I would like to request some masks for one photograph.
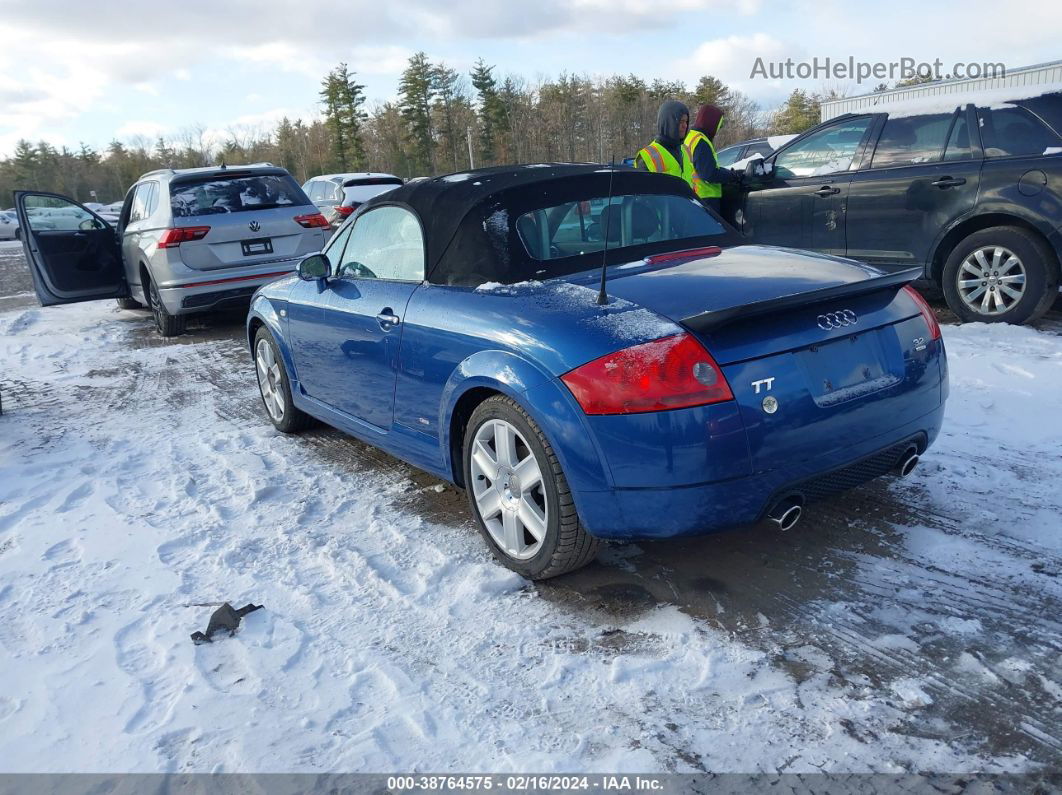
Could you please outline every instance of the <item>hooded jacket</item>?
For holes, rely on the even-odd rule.
[[[680,132],[680,123],[683,115],[689,117],[689,110],[685,104],[676,100],[667,100],[661,106],[658,112],[657,123],[657,134],[654,140],[663,147],[680,163],[682,162],[681,148],[684,140]]]
[[[693,164],[699,178],[706,182],[724,184],[737,181],[738,177],[729,169],[719,167],[712,149],[707,146],[702,145],[696,147],[693,153]],[[703,133],[714,145],[715,139],[722,121],[724,114],[723,110],[716,106],[708,104],[700,107],[691,128]]]

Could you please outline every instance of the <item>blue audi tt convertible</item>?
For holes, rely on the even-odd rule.
[[[501,562],[527,577],[546,579],[590,562],[601,539],[655,538],[702,533],[770,518],[784,529],[796,524],[804,505],[889,472],[908,474],[939,432],[948,388],[944,348],[933,312],[908,285],[921,271],[886,273],[848,260],[795,250],[741,244],[733,230],[697,202],[683,182],[668,176],[599,166],[560,164],[489,169],[411,182],[366,203],[335,234],[323,252],[304,259],[297,273],[261,288],[253,298],[247,331],[265,410],[279,431],[294,432],[319,419],[465,489],[483,537]]]

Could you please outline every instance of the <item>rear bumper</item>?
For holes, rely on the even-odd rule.
[[[271,263],[248,274],[243,268],[239,272],[207,271],[177,282],[173,281],[160,284],[159,292],[163,303],[169,313],[175,315],[206,311],[229,304],[248,303],[254,292],[261,286],[291,273],[297,269],[298,259]]]
[[[776,500],[789,493],[801,492],[809,502],[852,487],[887,472],[910,443],[915,443],[922,451],[934,442],[943,421],[944,407],[940,406],[912,422],[865,440],[806,460],[789,462],[783,467],[713,483],[655,488],[617,488],[605,491],[574,491],[573,495],[582,522],[588,532],[600,538],[617,539],[658,538],[705,534],[759,521]]]

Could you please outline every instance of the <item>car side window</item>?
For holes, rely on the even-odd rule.
[[[148,216],[146,211],[148,195],[151,183],[141,183],[137,187],[134,195],[129,217],[128,223],[133,223],[143,219]]]
[[[742,149],[740,146],[733,146],[717,152],[717,165],[721,167],[727,167],[738,161]]]
[[[105,226],[89,212],[80,206],[68,200],[60,198],[33,194],[25,197],[23,201],[29,227],[33,232],[50,231],[64,231],[101,229]]]
[[[395,206],[384,206],[373,210],[361,216],[352,226],[349,240],[336,271],[337,276],[352,278],[409,281],[422,281],[424,277],[424,243],[420,225],[416,217],[408,210]]]
[[[777,156],[774,162],[774,176],[781,178],[788,178],[825,175],[849,170],[871,121],[870,117],[861,117],[836,124],[811,134],[802,140],[796,142]]]
[[[971,142],[966,110],[961,110],[952,128],[945,151],[944,160],[949,161],[969,160],[973,158],[973,149]]]
[[[986,158],[1037,155],[1046,154],[1049,148],[1062,146],[1062,139],[1031,112],[1022,107],[1009,107],[995,108],[977,107],[977,113],[982,141]]]
[[[950,126],[956,113],[952,113],[890,118],[886,121],[873,156],[871,167],[875,169],[919,164],[938,161],[944,149]]]
[[[333,267],[334,272],[338,270],[337,264],[341,262],[345,247],[350,236],[353,226],[347,225],[335,233],[325,246],[323,252],[328,258]]]
[[[145,203],[145,212],[144,217],[147,218],[153,215],[158,206],[159,184],[156,182],[148,182],[149,190]]]

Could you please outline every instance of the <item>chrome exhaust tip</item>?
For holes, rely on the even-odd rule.
[[[803,498],[796,496],[791,496],[780,501],[767,513],[767,518],[774,523],[782,531],[788,531],[797,525],[802,517],[803,511]]]
[[[920,459],[916,448],[912,447],[907,450],[894,469],[900,477],[906,477],[911,474],[919,463]]]

